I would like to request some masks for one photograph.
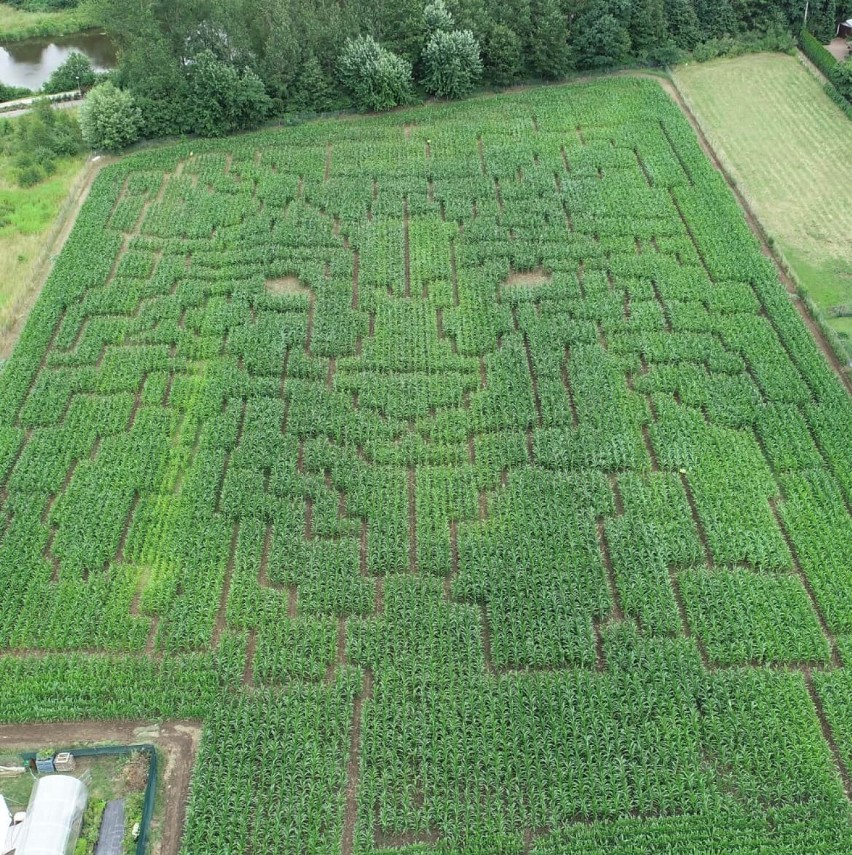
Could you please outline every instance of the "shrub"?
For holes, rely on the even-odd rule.
[[[469,94],[482,76],[483,68],[479,44],[470,30],[448,32],[440,30],[433,33],[429,39],[424,54],[425,75],[423,83],[427,91],[439,97],[448,98],[460,98]]]
[[[833,72],[829,78],[839,93],[848,101],[852,102],[852,63],[847,59],[845,62],[836,64]]]
[[[371,36],[360,36],[355,39],[348,39],[340,58],[338,72],[341,82],[351,95],[358,110],[386,110],[408,102],[412,95],[411,83],[412,68],[410,63],[380,45]]]
[[[90,60],[84,54],[75,51],[71,53],[66,61],[55,70],[42,88],[44,92],[49,94],[89,88],[95,84],[97,78]]]
[[[80,125],[84,142],[92,149],[117,152],[136,141],[139,137],[141,117],[132,95],[118,88],[109,81],[96,87],[89,93],[80,109]]]

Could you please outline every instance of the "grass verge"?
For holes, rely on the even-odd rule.
[[[98,25],[92,8],[86,2],[77,8],[54,12],[28,12],[11,7],[4,3],[0,3],[0,42],[18,41],[30,38],[67,35]]]

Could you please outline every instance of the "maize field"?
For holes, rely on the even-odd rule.
[[[737,206],[677,107],[654,81],[625,78],[558,87],[138,152],[102,170],[0,382],[0,722],[201,718],[204,730],[188,805],[181,855],[312,853],[428,855],[555,855],[565,853],[847,853],[852,851],[852,457],[850,397],[814,342]]]

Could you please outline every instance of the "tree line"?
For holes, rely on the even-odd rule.
[[[744,43],[772,48],[801,28],[805,0],[344,0],[150,0],[129,3],[124,0],[95,0],[99,16],[116,39],[121,63],[112,80],[133,99],[135,132],[148,138],[188,133],[218,135],[256,125],[266,117],[291,112],[324,112],[350,108],[383,109],[425,94],[457,98],[478,85],[504,86],[525,81],[559,79],[574,71],[605,69],[630,63],[671,64],[691,53],[702,59]],[[830,35],[848,0],[810,0],[809,25],[820,39]]]

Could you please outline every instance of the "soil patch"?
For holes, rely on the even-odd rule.
[[[72,747],[84,745],[154,743],[164,759],[161,785],[158,791],[158,801],[162,798],[163,810],[155,815],[152,825],[151,855],[178,855],[185,820],[189,786],[201,733],[201,723],[197,721],[179,721],[160,724],[144,722],[97,722],[89,721],[51,724],[0,725],[0,751],[4,754],[17,750],[36,750],[40,747]],[[143,762],[137,771],[147,778],[148,768],[147,759],[142,758]],[[130,774],[136,774],[135,764],[132,760],[127,764]]]
[[[305,285],[295,276],[286,276],[266,281],[265,286],[267,291],[272,294],[279,295],[310,295],[311,290]]]
[[[512,272],[504,283],[504,287],[515,288],[534,288],[551,283],[552,275],[541,267],[532,271],[518,272]]]

